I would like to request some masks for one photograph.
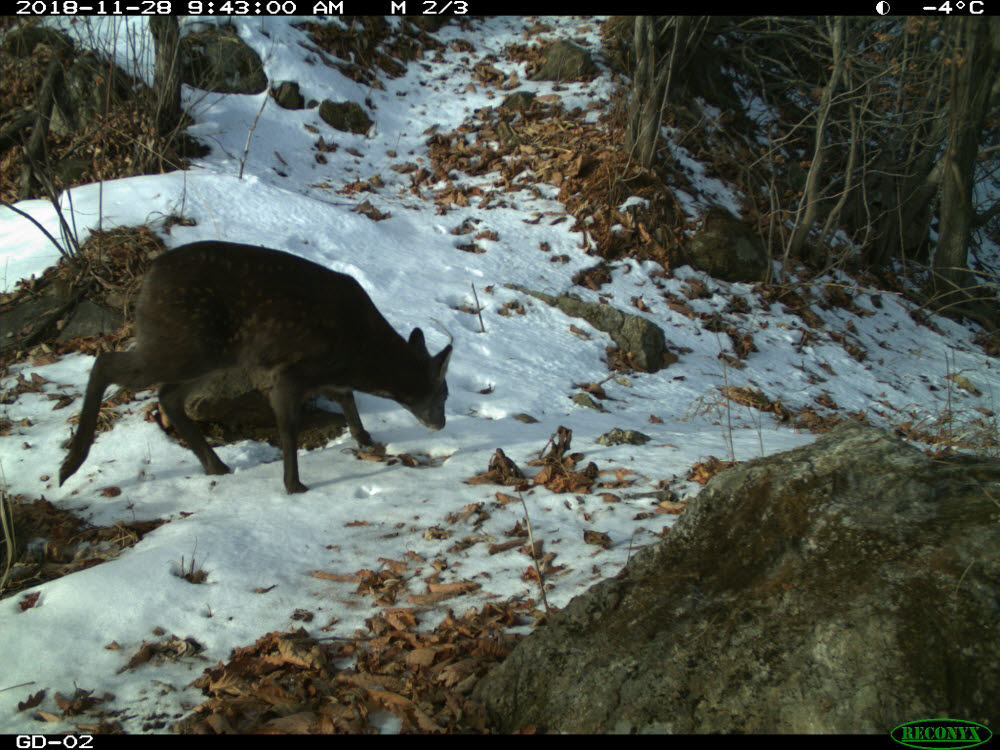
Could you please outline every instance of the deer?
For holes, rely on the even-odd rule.
[[[453,342],[431,357],[420,328],[414,328],[407,341],[393,329],[355,279],[284,251],[220,241],[201,241],[176,248],[157,257],[146,271],[135,307],[135,345],[130,351],[100,352],[91,370],[77,428],[59,472],[60,486],[81,467],[91,448],[104,391],[111,383],[136,391],[158,385],[159,407],[209,475],[229,474],[232,470],[218,457],[184,409],[185,398],[196,385],[226,368],[246,368],[262,377],[253,379],[270,387],[268,398],[276,420],[283,459],[283,479],[286,493],[302,493],[309,489],[298,479],[297,438],[302,405],[309,396],[322,395],[339,403],[351,435],[362,450],[374,444],[361,422],[353,394],[355,390],[391,399],[409,410],[419,422],[434,432],[445,426],[446,374]]]

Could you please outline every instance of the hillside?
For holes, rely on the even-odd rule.
[[[723,281],[680,262],[670,242],[663,258],[627,254],[649,229],[631,217],[630,206],[667,207],[663,185],[640,185],[617,206],[600,205],[601,185],[617,165],[608,113],[620,104],[619,77],[602,61],[599,23],[591,19],[498,17],[442,26],[418,58],[358,74],[324,65],[309,31],[281,17],[234,20],[240,39],[258,53],[270,82],[295,81],[307,99],[359,102],[373,122],[363,134],[335,130],[313,108],[285,109],[261,94],[211,94],[186,86],[189,134],[211,148],[187,169],[80,184],[61,203],[81,233],[145,226],[170,248],[210,238],[283,249],[355,278],[399,334],[421,327],[433,353],[453,339],[446,428],[431,434],[395,402],[358,393],[360,418],[386,455],[358,456],[349,434],[298,455],[306,494],[288,496],[282,485],[279,448],[245,438],[215,448],[234,474],[214,477],[151,416],[156,391],[143,391],[111,408],[113,428],[99,433],[85,464],[60,488],[57,473],[99,341],[74,339],[35,346],[7,366],[0,381],[0,470],[9,498],[51,541],[27,537],[14,592],[0,602],[0,730],[11,733],[83,729],[162,732],[205,700],[216,674],[190,684],[241,647],[246,657],[309,661],[274,633],[303,628],[347,668],[360,653],[407,670],[426,657],[443,668],[434,676],[455,693],[544,616],[539,569],[549,607],[559,608],[595,582],[615,576],[630,556],[664,536],[702,482],[724,465],[805,445],[838,421],[854,419],[885,427],[929,451],[997,452],[1000,364],[982,327],[927,310],[902,281],[892,289],[833,268],[786,285]],[[687,147],[699,139],[668,128],[676,169],[686,175],[683,199],[673,196],[668,223],[679,247],[711,205],[739,212],[743,195]],[[0,207],[2,290],[24,295],[59,255],[28,220]],[[606,330],[551,303],[566,294],[646,320],[663,330],[663,359],[643,369]],[[363,716],[350,730],[427,730],[403,686],[348,679]],[[569,37],[596,59],[596,74],[572,82],[530,81],[542,44]],[[498,448],[529,478],[508,485],[488,473]],[[49,203],[34,199],[17,205],[55,233],[58,223]],[[66,23],[68,33],[110,47],[110,29]],[[533,91],[536,102],[525,114],[499,108],[510,92]],[[433,727],[460,726],[443,697]],[[62,511],[106,532],[86,535]],[[129,19],[131,33],[144,34],[142,19]],[[122,34],[118,54],[131,54]]]

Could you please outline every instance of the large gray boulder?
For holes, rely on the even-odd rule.
[[[535,291],[518,284],[506,284],[508,288],[533,296],[559,309],[569,316],[582,318],[599,330],[607,332],[636,369],[647,372],[655,372],[677,361],[677,356],[668,351],[664,332],[659,326],[643,317],[622,311],[610,305],[585,301],[575,294],[566,293],[555,296]]]
[[[735,467],[712,478],[662,542],[637,554],[618,578],[595,585],[518,646],[503,664],[478,683],[473,696],[484,703],[498,730],[512,731],[530,724],[546,732],[735,732],[886,733],[901,722],[925,718],[952,717],[992,724],[1000,713],[1000,461],[963,456],[933,459],[887,433],[856,423],[843,424],[809,446]]]
[[[326,98],[319,106],[319,114],[322,119],[337,130],[363,135],[367,134],[374,123],[363,108],[354,101],[334,102]]]
[[[565,81],[586,80],[596,75],[599,71],[587,51],[573,43],[563,40],[559,40],[548,46],[542,55],[542,62],[538,70],[528,77],[532,80],[544,80]]]
[[[252,368],[235,368],[217,372],[194,386],[185,399],[185,412],[192,419],[201,423],[201,429],[213,438],[227,442],[248,438],[267,441],[280,446],[275,417],[268,396],[273,384],[267,374]],[[301,409],[298,445],[305,448],[316,448],[339,436],[347,426],[343,414],[326,411],[310,401]]]
[[[184,83],[204,90],[222,93],[257,94],[265,89],[268,81],[259,55],[241,40],[234,27],[226,25],[211,27],[188,34],[180,40],[181,76]]]
[[[717,278],[733,282],[753,282],[766,280],[770,269],[770,259],[759,239],[747,223],[719,207],[710,207],[702,218],[701,226],[690,239],[685,250],[686,258],[694,268],[701,270]]]

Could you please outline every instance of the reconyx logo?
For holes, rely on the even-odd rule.
[[[993,734],[990,729],[976,722],[950,719],[915,720],[898,726],[891,731],[890,736],[899,743],[913,748],[934,749],[945,748],[949,750],[955,750],[977,746],[989,740]]]

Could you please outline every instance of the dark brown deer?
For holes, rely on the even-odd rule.
[[[220,370],[233,367],[250,368],[271,384],[269,399],[276,418],[283,453],[284,485],[289,494],[308,490],[299,480],[296,443],[302,403],[311,394],[323,394],[339,402],[352,435],[361,447],[371,445],[372,439],[361,423],[352,391],[360,391],[396,400],[432,431],[445,426],[446,371],[452,347],[450,343],[434,357],[428,354],[420,328],[414,329],[408,341],[397,334],[354,279],[282,251],[208,240],[184,246],[156,258],[147,272],[135,308],[136,346],[128,352],[100,353],[91,372],[77,430],[59,472],[60,485],[80,467],[90,450],[104,390],[112,383],[136,390],[159,384],[159,401],[167,418],[199,459],[207,474],[230,473],[184,410],[185,397],[196,383]]]

